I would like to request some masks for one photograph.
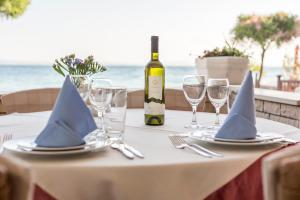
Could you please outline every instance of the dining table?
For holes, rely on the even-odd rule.
[[[192,130],[183,127],[191,122],[192,113],[188,111],[170,110],[165,110],[165,124],[161,126],[148,126],[144,124],[144,109],[127,109],[126,118],[126,126],[124,136],[125,142],[133,146],[144,154],[145,158],[128,159],[119,152],[109,147],[101,151],[70,155],[26,155],[9,151],[4,148],[0,156],[0,161],[7,165],[14,179],[12,191],[12,196],[14,200],[34,199],[37,187],[55,199],[89,200],[98,199],[113,200],[117,199],[126,200],[169,200],[185,200],[204,199],[212,193],[241,173],[254,162],[262,156],[281,147],[281,144],[253,146],[234,146],[195,141],[200,145],[224,156],[207,158],[187,149],[175,149],[168,137],[171,134],[189,134]],[[16,113],[0,116],[0,135],[7,134],[12,134],[12,139],[33,138],[37,136],[45,126],[52,111],[45,112],[25,113]],[[300,141],[300,130],[292,126],[261,118],[256,118],[256,126],[258,131],[282,134],[286,137],[296,141]],[[216,117],[214,113],[197,112],[198,123],[205,126],[213,125]],[[221,120],[225,119],[227,115],[221,115]]]

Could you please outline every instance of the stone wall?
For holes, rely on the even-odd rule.
[[[300,128],[300,94],[296,93],[286,92],[274,90],[258,89],[256,87],[255,91],[256,117],[259,117],[268,119],[291,125]],[[238,89],[234,89],[233,94],[235,96]]]
[[[260,103],[256,103],[256,111],[257,117],[260,117],[264,118],[269,119],[287,124],[300,128],[300,120],[300,106],[289,105],[281,103],[266,101],[261,100],[257,100],[255,101]]]

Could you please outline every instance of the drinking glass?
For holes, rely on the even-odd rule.
[[[110,88],[111,84],[112,84],[110,80],[106,79],[97,78],[93,78],[91,81],[90,91],[89,98],[91,104],[97,112],[99,121],[98,126],[98,132],[96,136],[104,136],[105,134],[104,121],[103,116],[105,112],[105,111],[109,106],[111,102],[112,96],[112,92]]]
[[[190,128],[195,129],[203,127],[199,125],[197,121],[196,116],[197,107],[204,97],[206,92],[206,77],[202,75],[188,75],[183,78],[183,91],[186,98],[189,103],[191,104],[192,108],[192,114],[193,112],[192,120],[191,124],[185,126],[185,128]]]
[[[84,102],[86,102],[88,98],[89,94],[90,83],[90,79],[88,75],[70,75],[70,79],[73,84],[74,84],[77,89],[77,90]]]
[[[122,143],[124,139],[125,123],[126,118],[127,98],[127,91],[126,87],[117,87],[113,86],[111,87],[110,87],[112,95],[112,98],[110,106],[109,106],[104,115],[104,122],[106,135],[110,140],[110,141]]]
[[[215,122],[213,126],[209,127],[211,129],[218,129],[220,126],[220,117],[219,119],[220,108],[225,104],[228,99],[229,88],[229,84],[228,79],[209,79],[208,82],[207,87],[207,91],[208,97],[210,101],[215,108],[216,114],[216,118]]]

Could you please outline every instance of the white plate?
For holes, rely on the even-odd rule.
[[[212,144],[230,145],[235,146],[254,146],[267,145],[279,143],[281,140],[282,142],[282,138],[275,139],[271,140],[264,140],[257,142],[240,142],[224,141],[216,140],[212,137],[208,137],[202,136],[203,137],[195,136],[190,136],[190,138],[198,141],[211,143]]]
[[[107,150],[106,149],[109,144],[103,141],[94,145],[85,145],[84,148],[71,150],[55,151],[37,151],[19,147],[18,144],[24,140],[25,139],[22,139],[18,140],[11,140],[4,143],[3,146],[4,150],[5,150],[16,153],[28,155],[66,155],[79,154],[91,152],[95,152]]]
[[[229,139],[217,138],[213,136],[215,135],[205,135],[206,138],[208,138],[212,139],[216,141],[227,142],[244,143],[257,143],[264,142],[270,140],[280,139],[284,137],[283,135],[278,134],[274,133],[258,132],[256,138],[252,139],[243,139],[245,140],[239,139]]]
[[[37,146],[37,145],[33,140],[35,139],[31,138],[29,139],[24,139],[20,141],[19,140],[18,147],[29,150],[38,151],[62,151],[75,150],[82,149],[89,145],[94,145],[94,142],[90,142],[82,145],[66,147],[41,147]]]

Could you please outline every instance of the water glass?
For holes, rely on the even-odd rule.
[[[98,126],[98,131],[96,135],[96,137],[105,135],[104,121],[103,117],[105,112],[109,107],[111,103],[112,97],[112,92],[110,88],[111,84],[111,81],[107,79],[96,78],[92,78],[91,83],[89,97],[90,102],[94,109],[97,110],[98,117],[99,121]]]
[[[88,75],[70,75],[70,79],[73,84],[74,84],[77,89],[77,90],[84,102],[86,102],[88,98],[90,85],[90,79]]]
[[[202,75],[188,75],[184,77],[183,82],[183,91],[186,98],[189,103],[191,104],[193,113],[192,120],[191,124],[185,126],[185,128],[190,128],[195,129],[203,127],[199,125],[197,121],[196,116],[197,107],[204,97],[206,92],[206,77]]]
[[[104,115],[104,122],[106,135],[111,141],[116,142],[123,142],[124,138],[125,124],[126,117],[127,99],[127,89],[124,87],[110,87],[112,96],[111,104],[110,105],[107,109]]]
[[[208,82],[207,87],[207,91],[208,97],[210,101],[215,108],[216,114],[216,119],[214,125],[209,128],[213,129],[218,129],[220,125],[220,117],[219,119],[220,108],[225,104],[228,99],[229,89],[229,83],[228,79],[209,79]]]

